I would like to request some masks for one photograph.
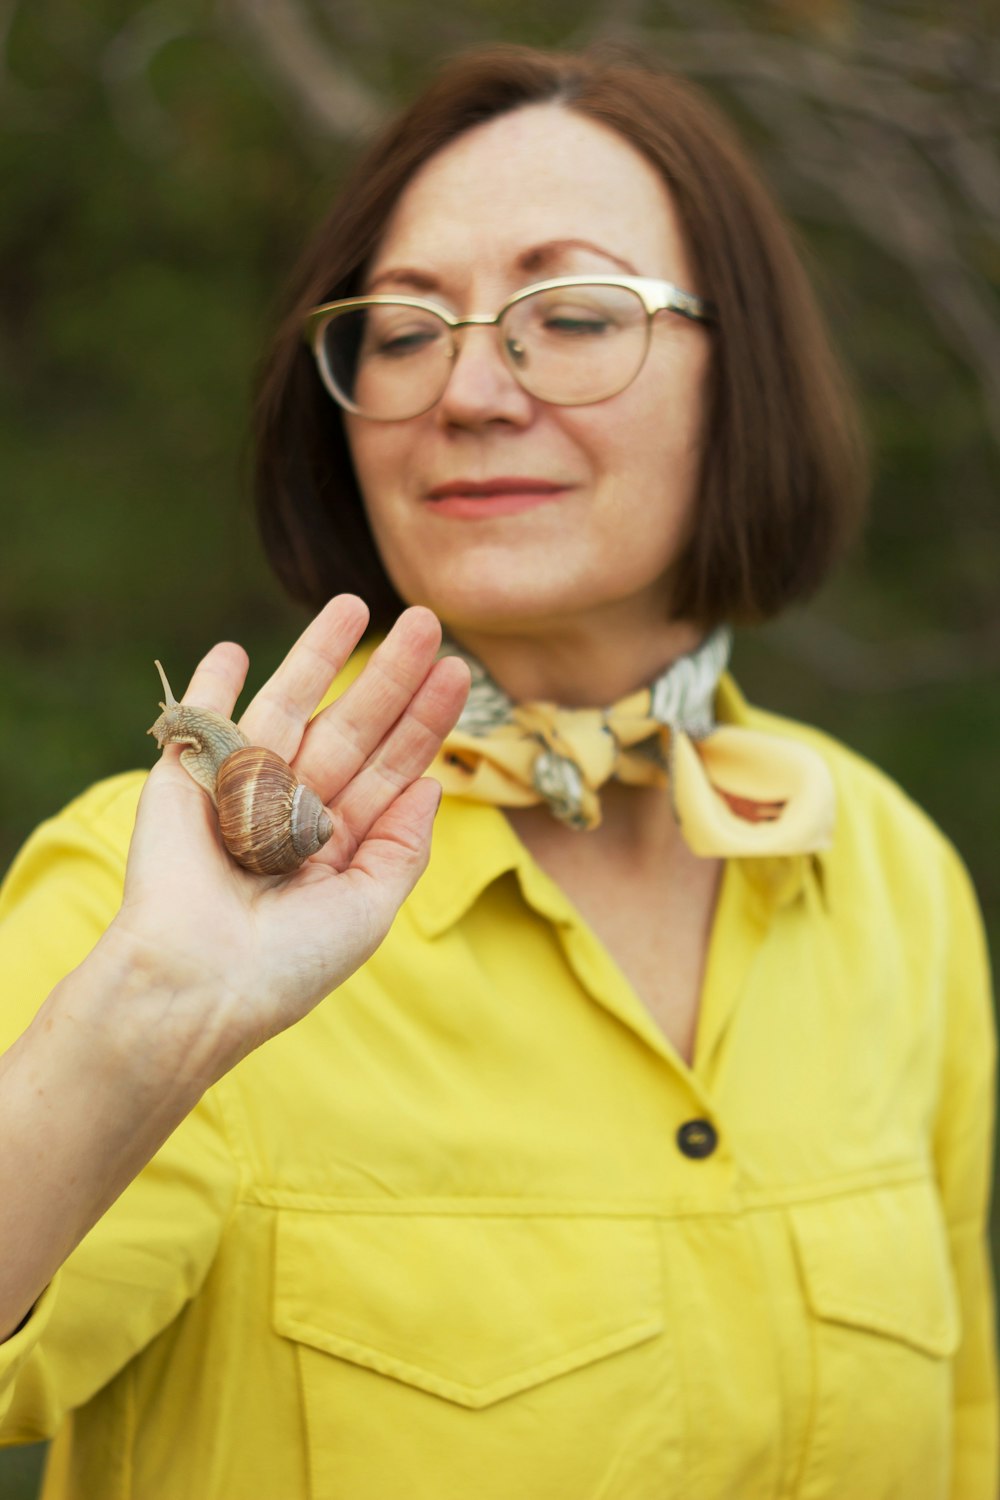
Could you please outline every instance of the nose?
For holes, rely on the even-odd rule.
[[[495,326],[465,326],[456,335],[456,351],[448,381],[437,408],[441,422],[462,426],[471,426],[498,421],[522,427],[532,419],[534,401],[521,386],[504,360],[500,347],[501,331]]]

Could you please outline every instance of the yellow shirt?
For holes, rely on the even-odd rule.
[[[0,1436],[8,1444],[56,1434],[46,1496],[87,1500],[968,1500],[997,1500],[997,1401],[993,1315],[985,1233],[995,1049],[983,935],[966,873],[946,840],[883,775],[824,736],[749,708],[726,678],[718,694],[720,718],[804,738],[827,757],[839,793],[835,845],[824,857],[727,863],[711,939],[692,1068],[683,1064],[572,903],[535,863],[498,809],[444,799],[429,868],[373,959],[304,1021],[249,1056],[210,1092],[65,1264],[20,1331],[0,1347]],[[141,775],[102,782],[34,834],[11,871],[0,904],[0,1045],[18,1035],[53,984],[88,951],[116,909]]]

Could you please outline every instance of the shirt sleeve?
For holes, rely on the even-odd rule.
[[[0,1444],[35,1441],[52,1436],[68,1411],[88,1401],[170,1322],[198,1292],[212,1264],[234,1196],[235,1170],[218,1101],[211,1090],[67,1259],[19,1329],[0,1345]],[[15,861],[0,893],[0,1052],[23,1032],[54,985],[85,958],[120,906],[126,853],[142,778],[135,774],[100,784],[34,833]]]
[[[1000,1448],[994,1298],[989,1237],[989,1221],[994,1133],[996,1062],[996,1031],[986,942],[976,898],[964,867],[949,847],[946,870],[948,923],[944,997],[946,1034],[943,1077],[934,1137],[935,1159],[961,1313],[962,1335],[954,1366],[954,1443],[950,1500],[995,1500],[1000,1490]]]

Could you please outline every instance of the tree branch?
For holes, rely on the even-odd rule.
[[[344,139],[369,132],[376,127],[386,113],[386,103],[339,58],[335,57],[298,0],[221,0],[217,11],[224,27],[240,33],[250,44],[258,61],[282,87],[317,133]]]
[[[855,692],[875,693],[898,692],[935,684],[991,676],[1000,668],[1000,622],[995,622],[981,630],[964,633],[927,633],[919,637],[881,643],[866,642],[817,612],[797,612],[766,627],[766,638],[783,654],[802,663],[829,685]]]
[[[131,16],[105,47],[100,62],[100,75],[107,89],[111,113],[122,135],[130,145],[149,155],[164,155],[179,144],[179,138],[172,120],[157,98],[149,80],[149,71],[158,54],[171,42],[191,33],[191,29],[163,0],[153,0]]]

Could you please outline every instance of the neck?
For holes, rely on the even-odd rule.
[[[585,832],[573,831],[557,820],[544,805],[503,809],[516,833],[543,865],[563,851],[573,860],[590,855],[611,861],[627,859],[631,872],[637,875],[663,871],[667,864],[688,863],[696,858],[687,849],[670,807],[667,791],[661,787],[631,786],[610,782],[601,789],[601,825],[596,829]]]
[[[476,657],[506,694],[516,702],[547,701],[569,708],[606,706],[649,683],[679,657],[695,648],[707,632],[692,622],[664,621],[640,631],[607,629],[604,622],[585,620],[569,623],[562,620],[524,634],[448,627],[454,640]]]

